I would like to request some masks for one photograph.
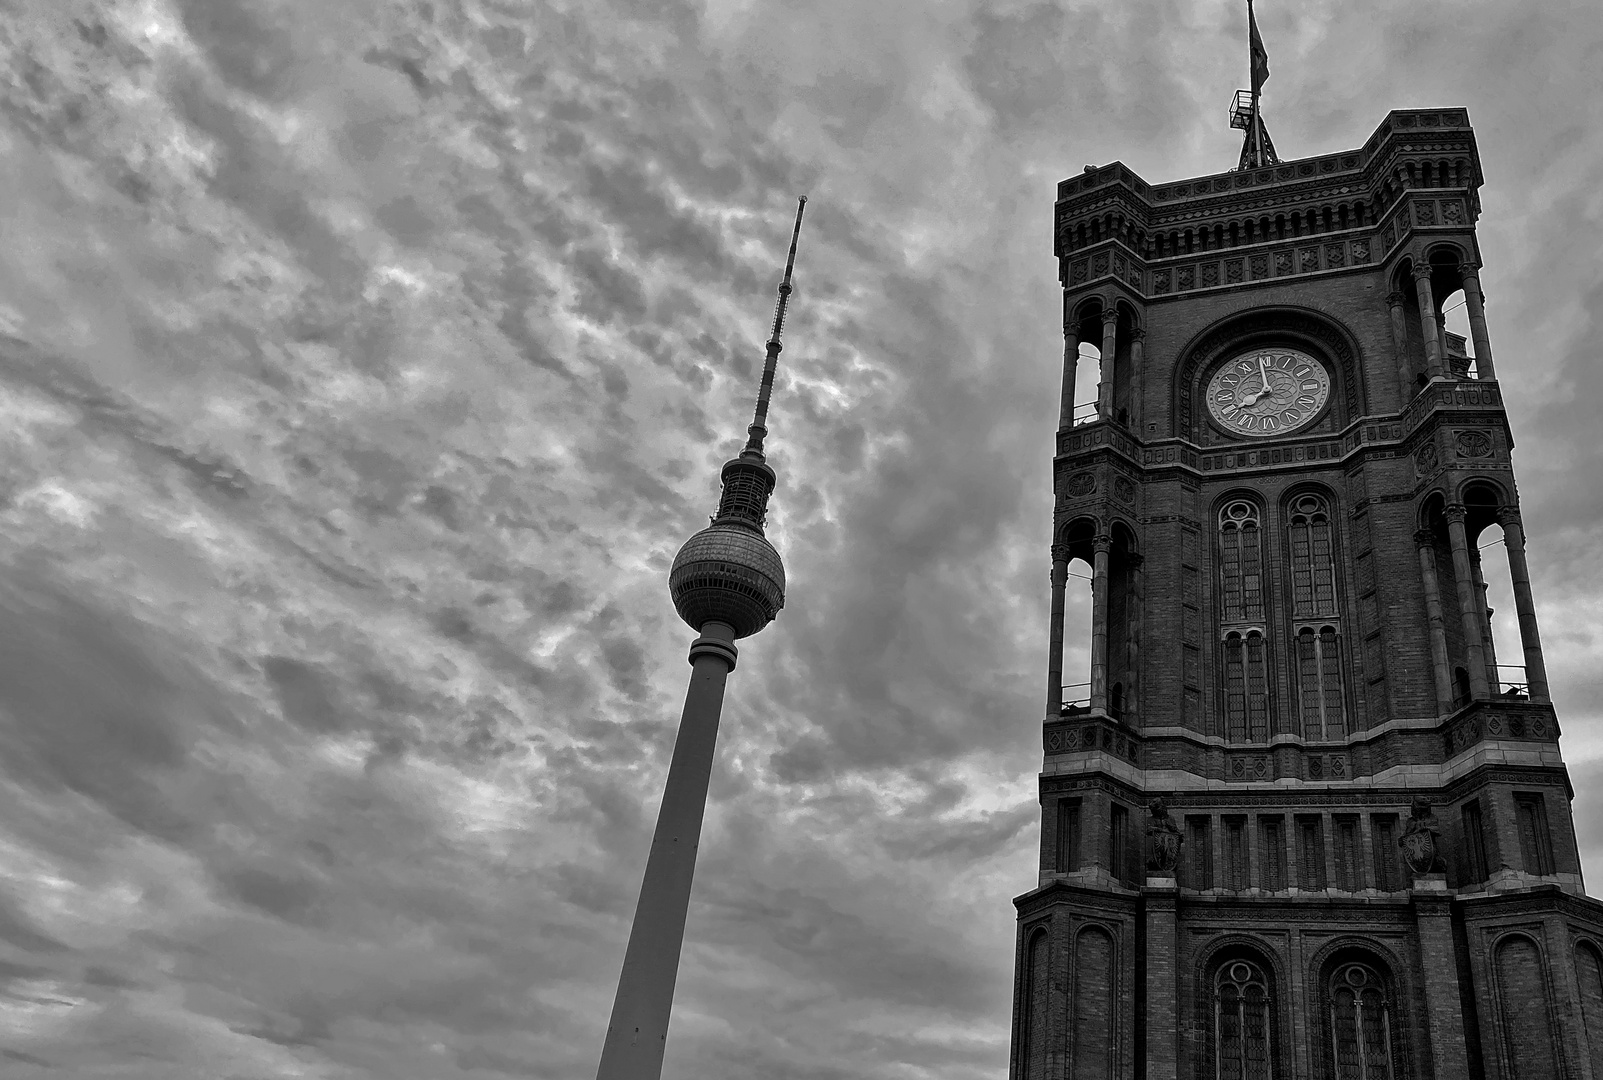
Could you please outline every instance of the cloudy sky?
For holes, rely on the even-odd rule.
[[[1238,0],[950,3],[903,0],[7,0],[0,11],[0,1073],[8,1078],[565,1080],[594,1072],[688,668],[664,582],[671,555],[714,507],[717,465],[741,443],[796,193],[812,195],[768,445],[781,478],[770,529],[791,574],[788,608],[743,650],[731,684],[665,1074],[678,1080],[966,1080],[1005,1075],[1014,896],[1032,886],[1059,314],[1049,226],[1055,181],[1117,157],[1154,182],[1229,168],[1240,145],[1223,112],[1245,72],[1244,12]],[[1487,174],[1481,230],[1490,326],[1515,431],[1535,584],[1589,870],[1603,874],[1603,574],[1603,374],[1595,312],[1603,308],[1603,19],[1589,2],[1264,3],[1269,127],[1286,158],[1360,146],[1390,107],[1468,106]]]

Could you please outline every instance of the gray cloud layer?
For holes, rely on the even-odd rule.
[[[1215,171],[1235,158],[1222,107],[1244,72],[1244,19],[1235,4],[599,3],[56,0],[20,5],[0,31],[0,176],[7,192],[0,269],[0,1069],[9,1077],[574,1078],[594,1069],[677,716],[688,636],[665,597],[668,560],[714,505],[717,465],[740,445],[795,193],[812,194],[769,443],[781,478],[771,529],[792,578],[788,606],[732,678],[669,1054],[670,1078],[996,1077],[1005,1069],[1014,895],[1031,885],[1059,315],[1049,229],[1053,184],[1086,164],[1121,158],[1152,181]],[[1603,34],[1589,5],[1425,4],[1260,9],[1275,71],[1266,101],[1277,145],[1290,157],[1360,145],[1389,107],[1467,105],[1486,165],[1483,278],[1516,436],[1532,559],[1589,865],[1596,864],[1603,752],[1593,643],[1603,629],[1595,427],[1603,125],[1591,79]]]

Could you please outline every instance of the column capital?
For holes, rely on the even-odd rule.
[[[1100,533],[1094,537],[1092,543],[1094,552],[1100,554],[1106,554],[1111,548],[1112,539],[1110,534],[1106,533]]]
[[[1118,312],[1116,307],[1105,307],[1101,314],[1101,319],[1104,324],[1116,323],[1118,316]]]
[[[1474,278],[1478,279],[1478,271],[1481,267],[1480,263],[1473,261],[1466,261],[1459,264],[1458,269],[1461,276],[1465,278]]]
[[[1416,261],[1412,268],[1412,275],[1417,281],[1422,279],[1428,280],[1432,272],[1432,268],[1430,264]]]
[[[1434,550],[1436,541],[1436,537],[1432,531],[1428,529],[1420,529],[1415,532],[1413,537],[1417,547],[1424,549],[1429,549]]]
[[[1143,342],[1146,336],[1146,332],[1143,327],[1136,326],[1131,329],[1129,333],[1130,340],[1134,343],[1138,343]]]
[[[1406,298],[1404,293],[1399,290],[1395,290],[1387,294],[1386,299],[1387,304],[1392,308],[1401,307],[1405,302]]]
[[[1062,543],[1055,543],[1051,545],[1051,558],[1054,563],[1060,562],[1065,563],[1069,562],[1071,557],[1070,552],[1070,545]]]
[[[1495,517],[1500,526],[1506,530],[1511,527],[1522,529],[1522,517],[1518,507],[1511,505],[1503,505],[1496,510]]]
[[[1139,553],[1131,553],[1126,556],[1125,562],[1127,566],[1132,569],[1140,569],[1144,562],[1144,556]]]
[[[1452,503],[1444,507],[1443,514],[1449,523],[1463,524],[1467,516],[1467,509],[1462,503]]]

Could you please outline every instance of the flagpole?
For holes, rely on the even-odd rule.
[[[1256,57],[1253,51],[1252,35],[1249,31],[1249,84],[1252,89],[1253,140],[1254,144],[1253,167],[1258,168],[1263,166],[1262,131],[1260,113],[1260,87],[1256,74]],[[1246,0],[1249,11],[1249,28],[1253,27],[1253,0]]]

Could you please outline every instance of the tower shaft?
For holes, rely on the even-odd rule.
[[[710,622],[690,649],[691,677],[596,1080],[646,1080],[660,1076],[725,688],[737,656],[731,627]]]

